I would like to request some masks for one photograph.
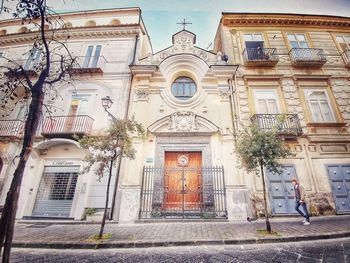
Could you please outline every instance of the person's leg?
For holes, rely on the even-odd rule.
[[[299,209],[300,205],[299,201],[296,201],[295,205],[295,209],[299,214],[305,218],[306,218],[306,217],[303,212]]]
[[[311,221],[309,219],[309,214],[307,208],[307,206],[305,202],[303,202],[302,205],[303,209],[305,213],[305,217],[307,222]]]

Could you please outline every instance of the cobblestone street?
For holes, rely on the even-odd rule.
[[[137,262],[160,263],[164,262],[169,263],[175,262],[190,263],[203,263],[207,262],[214,263],[237,262],[257,263],[272,262],[276,263],[303,262],[307,263],[318,262],[346,263],[350,261],[350,238],[340,239],[324,240],[315,242],[313,241],[297,242],[278,244],[236,245],[174,247],[113,249],[87,250],[62,250],[40,249],[29,249],[15,248],[12,252],[11,262],[15,263],[30,262],[126,262],[134,263]]]

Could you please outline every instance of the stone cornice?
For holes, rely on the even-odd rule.
[[[55,38],[58,39],[66,38],[68,34],[70,39],[93,38],[99,37],[100,38],[106,38],[118,36],[134,36],[140,33],[145,33],[142,29],[139,24],[130,24],[126,25],[112,26],[103,25],[105,26],[85,27],[77,27],[66,29],[61,29],[55,30]],[[28,42],[32,42],[39,33],[39,31],[34,31],[32,32],[24,33],[8,34],[0,37],[0,45],[19,44]],[[47,33],[49,36],[52,31],[48,29]]]
[[[350,18],[342,17],[322,16],[304,15],[282,14],[238,14],[223,13],[222,20],[222,24],[226,26],[241,25],[245,26],[254,25],[269,26],[273,25],[278,26],[312,26],[335,27],[341,27],[350,28]]]

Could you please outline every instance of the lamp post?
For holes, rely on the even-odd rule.
[[[107,96],[101,99],[102,103],[102,105],[104,109],[112,119],[114,122],[118,120],[117,119],[114,115],[109,112],[109,110],[111,107],[113,103],[113,102],[109,96]]]
[[[115,201],[117,192],[118,182],[119,181],[120,165],[121,161],[119,157],[117,159],[117,165],[116,174],[112,199],[111,210],[109,214],[109,220],[112,220],[113,218],[114,211],[115,205]],[[101,99],[102,105],[104,109],[107,113],[112,119],[113,123],[117,121],[117,118],[112,114],[109,111],[113,103],[112,99],[108,96],[105,97]],[[109,174],[109,180],[111,177],[112,173],[112,169],[110,169]],[[111,161],[111,168],[113,164],[113,161]]]

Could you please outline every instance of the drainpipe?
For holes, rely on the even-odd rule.
[[[231,116],[232,125],[233,131],[234,142],[236,145],[237,137],[236,139],[237,133],[238,124],[237,121],[237,113],[236,105],[234,97],[234,94],[236,90],[237,85],[236,84],[236,74],[238,69],[238,65],[237,67],[231,78],[227,80],[229,87],[230,90],[229,97]],[[234,84],[233,86],[233,82],[234,80]]]
[[[109,215],[109,220],[112,220],[114,215],[116,199],[118,185],[122,159],[119,156],[117,163],[116,171],[116,175],[114,185],[113,197],[112,198],[111,211]],[[130,104],[131,97],[131,94],[133,78],[133,74],[131,74],[130,82],[128,90],[128,96],[125,113],[124,118],[125,121],[128,117]],[[138,43],[139,34],[138,33],[135,37],[135,41],[133,55],[133,59],[130,65],[134,65],[136,56],[136,52]],[[139,19],[139,24],[140,26],[140,22],[141,14],[140,12]]]

